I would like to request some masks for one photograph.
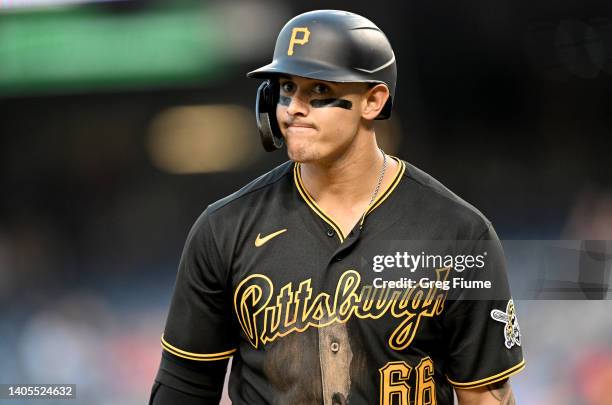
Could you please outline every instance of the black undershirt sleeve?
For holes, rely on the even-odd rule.
[[[222,392],[228,360],[206,361],[201,362],[179,358],[164,351],[159,369],[152,390],[149,405],[171,405],[175,404],[194,405],[200,405],[219,404]]]
[[[168,405],[172,404],[193,405],[218,405],[218,401],[213,401],[181,392],[156,381],[153,387],[151,398],[148,405]]]

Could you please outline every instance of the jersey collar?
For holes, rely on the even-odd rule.
[[[294,181],[297,189],[300,195],[309,207],[322,219],[330,226],[334,229],[340,240],[343,243],[346,237],[342,232],[340,228],[333,220],[330,216],[326,214],[320,206],[319,206],[306,189],[303,183],[300,170],[301,164],[297,162],[294,165]],[[377,197],[369,206],[364,213],[358,225],[362,227],[366,217],[384,202],[392,193],[400,182],[405,170],[405,163],[401,160],[393,156],[389,156],[398,163],[398,168],[393,180],[387,188],[381,193]]]

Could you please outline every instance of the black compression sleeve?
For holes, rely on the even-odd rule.
[[[164,351],[161,362],[152,391],[150,405],[193,404],[204,405],[219,404],[222,392],[225,374],[227,368],[228,360],[208,361],[193,361],[177,357]]]
[[[149,405],[172,405],[176,404],[187,405],[218,405],[220,401],[216,401],[195,396],[190,395],[157,382],[155,382],[153,387],[150,402],[149,400]]]

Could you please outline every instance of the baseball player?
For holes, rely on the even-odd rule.
[[[162,340],[162,360],[151,395],[151,404],[218,404],[229,358],[233,358],[228,391],[233,404],[452,404],[455,392],[460,404],[514,404],[514,398],[507,379],[524,368],[519,325],[508,285],[502,249],[492,225],[481,213],[422,170],[379,149],[372,121],[389,118],[394,100],[396,69],[395,55],[384,33],[368,19],[345,11],[321,10],[301,14],[289,21],[278,35],[272,63],[247,74],[263,81],[257,92],[256,118],[263,145],[269,152],[285,146],[290,160],[263,175],[236,192],[208,206],[190,229],[180,263],[174,292]]]

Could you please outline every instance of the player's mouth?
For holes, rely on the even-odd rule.
[[[288,132],[293,133],[304,133],[316,130],[315,126],[309,123],[304,122],[286,121],[285,120],[284,125]]]

